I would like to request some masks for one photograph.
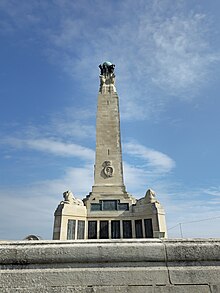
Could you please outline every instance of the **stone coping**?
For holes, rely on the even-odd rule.
[[[165,262],[194,262],[198,261],[205,262],[216,262],[220,261],[220,239],[168,239],[164,240],[158,239],[122,239],[120,240],[78,240],[74,241],[70,240],[64,241],[55,240],[7,241],[0,242],[0,265],[26,265],[30,264],[75,263],[116,263],[121,262],[125,263],[152,262],[158,263]]]

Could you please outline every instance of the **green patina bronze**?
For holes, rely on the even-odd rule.
[[[104,65],[111,66],[113,64],[111,62],[107,61],[106,61],[102,64]]]

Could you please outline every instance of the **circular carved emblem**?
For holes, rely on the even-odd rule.
[[[109,161],[105,161],[103,165],[104,165],[103,172],[106,177],[108,177],[108,178],[113,176],[114,169],[113,168],[111,165],[111,162]]]

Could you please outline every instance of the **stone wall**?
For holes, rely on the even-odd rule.
[[[26,293],[33,292],[59,292],[72,293],[80,292],[113,293],[117,292],[144,293],[189,293],[216,293],[220,292],[220,239],[175,240],[141,239],[130,240],[82,241],[34,241],[0,242],[0,292],[22,292]]]

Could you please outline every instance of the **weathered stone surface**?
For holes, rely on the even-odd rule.
[[[220,285],[212,285],[214,286],[210,286],[211,290],[211,293],[219,293],[220,291]]]
[[[151,286],[103,286],[87,287],[81,286],[83,287],[68,287],[64,288],[60,287],[54,287],[34,288],[35,287],[28,289],[29,290],[23,288],[19,289],[6,289],[5,293],[31,293],[29,292],[36,293],[43,293],[41,292],[48,293],[99,293],[153,293],[155,292],[153,287]]]
[[[163,240],[166,249],[169,273],[172,284],[215,284],[219,282],[220,270],[220,241],[217,239],[187,239],[183,240]],[[179,265],[181,261],[181,266]]]
[[[123,293],[154,293],[153,288],[152,286],[109,286],[111,287],[102,286],[98,287],[97,286],[93,287],[68,287],[64,288],[60,287],[53,287],[35,288],[31,288],[30,291],[22,288],[20,289],[6,289],[5,293],[35,293],[43,293],[41,292],[48,293],[118,293],[116,292]]]
[[[220,263],[218,255],[220,240],[216,239],[204,240],[127,240],[111,241],[107,240],[99,241],[50,241],[6,242],[0,243],[0,292],[12,293],[17,292],[34,292],[75,293],[80,292],[113,293],[117,292],[146,293],[215,293],[220,292]]]
[[[190,285],[172,286],[166,285],[168,286],[96,286],[88,287],[84,286],[76,287],[37,287],[39,288],[33,287],[28,289],[22,288],[8,288],[4,289],[4,293],[43,293],[41,292],[48,293],[105,293],[219,293],[219,291],[210,291],[209,285],[196,285],[192,286]]]
[[[142,268],[138,267],[132,268],[128,267],[128,268],[119,267],[117,268],[74,268],[58,270],[60,269],[47,269],[31,271],[29,270],[17,270],[17,272],[5,272],[1,274],[1,286],[14,287],[14,284],[19,284],[20,287],[31,287],[38,286],[38,284],[53,286],[60,286],[64,287],[73,285],[78,286],[106,286],[111,285],[118,286],[133,285],[137,286],[141,285],[168,284],[168,277],[166,269],[163,267],[155,267]]]
[[[220,261],[220,243],[219,239],[176,239],[170,240],[163,240],[164,245],[165,243],[167,254],[167,260],[171,262],[172,261],[210,261],[214,260],[216,261]]]
[[[212,265],[209,265],[203,264],[199,262],[194,262],[193,265],[187,265],[187,266],[183,263],[180,267],[178,263],[176,263],[174,267],[169,266],[169,271],[170,279],[173,284],[217,284],[219,283],[220,273],[220,262],[212,263]]]
[[[165,286],[156,286],[153,292],[156,293],[211,293],[210,289],[208,285],[182,285],[178,286],[174,285],[169,285]]]
[[[96,240],[84,241],[44,241],[12,242],[9,244],[4,244],[0,245],[0,264],[19,264],[23,265],[36,264],[45,264],[58,263],[62,264],[67,263],[114,263],[123,262],[124,264],[128,262],[147,262],[151,261],[158,262],[164,262],[165,260],[164,246],[161,241],[156,239],[146,240],[139,239],[135,241],[131,240],[100,240],[97,242]]]

